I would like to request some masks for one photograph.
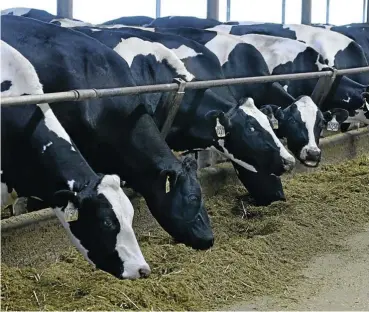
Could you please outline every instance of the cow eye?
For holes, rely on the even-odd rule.
[[[250,129],[251,132],[254,132],[255,130],[252,126]]]
[[[110,220],[104,220],[103,225],[105,226],[103,227],[109,228],[113,227],[113,222]]]
[[[193,202],[197,202],[199,198],[197,197],[199,196],[194,195],[190,195],[189,198],[189,200]]]

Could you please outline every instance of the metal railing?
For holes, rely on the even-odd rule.
[[[129,87],[102,89],[82,89],[60,92],[37,95],[29,95],[1,98],[1,106],[48,103],[64,101],[80,101],[89,99],[138,94],[160,92],[177,91],[180,87],[178,83],[167,83],[169,84],[146,85]],[[214,80],[187,82],[184,89],[200,89],[224,86],[229,85],[261,83],[276,82],[286,80],[297,80],[318,78],[327,77],[332,77],[369,72],[369,66],[356,68],[318,72],[312,72],[292,74],[275,75],[240,78],[234,78]]]

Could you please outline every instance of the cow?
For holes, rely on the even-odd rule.
[[[182,102],[170,134],[167,139],[171,148],[181,151],[191,149],[215,148],[234,163],[238,164],[238,171],[241,181],[250,188],[250,183],[245,181],[242,171],[245,170],[268,177],[271,173],[278,173],[270,171],[271,158],[263,146],[263,138],[269,141],[268,145],[275,144],[283,152],[284,148],[274,134],[271,128],[265,129],[261,126],[266,119],[261,112],[257,115],[257,110],[252,101],[246,101],[239,111],[232,108],[237,102],[232,103],[232,94],[225,88],[215,88],[217,89],[204,91],[187,90]],[[202,66],[207,62],[210,71],[201,70],[200,63],[187,65],[196,72],[195,78],[206,79],[222,78],[219,64],[214,56],[201,46],[201,52],[193,50],[190,46],[183,45],[183,40],[173,42],[173,36],[160,34],[129,28],[109,30],[90,28],[74,28],[102,42],[113,49],[127,61],[135,79],[138,84],[169,83],[175,77],[180,77],[188,81],[194,79],[194,75],[189,72],[173,51],[177,51],[182,57],[187,56],[193,57],[198,55],[203,59]],[[206,112],[211,111],[215,112],[220,109],[223,113],[231,112],[228,117],[221,115],[219,119],[221,123],[232,123],[232,128],[227,129],[233,137],[230,142],[226,138],[218,140],[219,144],[214,140],[214,127],[207,121]],[[159,124],[162,124],[163,118],[160,113],[162,105],[169,99],[164,95],[159,94],[150,94],[150,102],[157,114]],[[271,201],[270,197],[260,188],[254,188],[249,192],[257,199],[263,199],[263,203]],[[248,139],[254,135],[247,130],[249,126],[255,127],[254,129],[260,133],[258,141]],[[176,49],[170,50],[162,45],[164,44],[170,45],[169,41],[181,45]],[[259,132],[268,132],[274,139],[272,140]],[[278,200],[283,192],[278,183]],[[194,107],[198,107],[194,115],[188,114]],[[254,111],[252,116],[248,117],[249,110]],[[256,142],[254,146],[250,145],[250,141]],[[292,156],[288,156],[291,162],[294,161]],[[211,75],[211,71],[215,71],[215,75]],[[244,158],[236,158],[237,154]],[[218,71],[213,65],[218,65]],[[273,176],[272,180],[279,180]],[[144,37],[150,34],[150,38]]]
[[[270,84],[259,84],[231,86],[237,100],[247,97],[252,97],[258,107],[267,106],[263,108],[267,111],[271,110],[275,111],[274,117],[278,120],[278,126],[277,134],[280,137],[286,137],[289,150],[292,151],[296,158],[306,166],[317,166],[321,158],[321,151],[318,146],[321,130],[332,117],[330,114],[323,115],[316,105],[309,96],[303,96],[296,99],[288,93],[277,83]],[[226,78],[264,76],[270,75],[267,64],[260,52],[253,46],[244,42],[239,37],[213,31],[185,28],[170,29],[156,28],[156,32],[176,34],[193,40],[203,45],[211,51],[217,56],[223,71]],[[284,110],[279,110],[280,106]]]
[[[272,36],[253,34],[239,36],[243,41],[254,46],[263,56],[271,73],[276,75],[281,74],[300,73],[330,70],[330,67],[324,63],[322,56],[315,50],[304,43],[292,39]],[[339,116],[340,122],[348,123],[354,121],[356,112],[356,117],[358,122],[364,122],[362,111],[367,107],[362,103],[365,103],[363,95],[369,91],[369,86],[362,85],[345,76],[337,78],[337,84],[328,95],[324,102],[320,105],[320,109],[325,112],[330,110],[339,109],[347,110],[353,117],[347,120],[347,113],[340,110],[336,110],[336,116]],[[306,94],[312,94],[318,79],[310,79],[306,80],[297,80],[285,81],[284,86],[285,90],[294,97],[297,97]]]
[[[150,17],[144,16],[124,16],[126,17],[121,17],[116,19],[110,20],[103,23],[100,25],[113,25],[120,24],[128,26],[144,26],[149,25],[152,21],[153,23],[154,19]]]
[[[338,69],[342,69],[368,66],[368,62],[366,59],[365,54],[361,46],[351,39],[339,33],[318,27],[296,24],[284,24],[263,23],[265,24],[245,25],[219,25],[208,29],[211,30],[220,31],[238,36],[248,34],[260,34],[288,38],[304,42],[313,48],[323,56],[325,64]],[[359,83],[365,85],[369,82],[369,73],[351,74],[350,78]]]
[[[96,171],[107,173],[115,172],[134,189],[144,197],[152,214],[163,228],[178,241],[197,249],[207,249],[213,245],[214,239],[209,220],[202,197],[197,175],[197,165],[195,159],[187,158],[181,162],[176,158],[163,139],[151,116],[150,108],[139,95],[91,99],[76,104],[68,101],[51,104],[52,109],[63,126],[68,132],[86,159]],[[6,15],[2,17],[2,38],[26,57],[35,68],[46,93],[64,91],[74,89],[122,87],[135,85],[128,66],[117,53],[94,39],[72,30],[26,18]]]
[[[149,276],[150,268],[143,257],[132,228],[134,211],[131,203],[121,188],[119,176],[97,174],[86,161],[56,117],[48,104],[26,105],[12,107],[1,107],[1,130],[2,190],[7,191],[3,184],[8,184],[15,188],[20,195],[25,196],[36,195],[50,203],[54,212],[77,248],[89,262],[119,278],[132,279]],[[29,61],[17,51],[1,40],[1,97],[18,96],[26,94],[43,94],[43,89],[35,70]]]

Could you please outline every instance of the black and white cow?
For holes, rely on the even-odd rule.
[[[162,17],[154,19],[147,27],[166,27],[170,28],[185,27],[192,27],[202,29],[213,27],[222,23],[218,21],[213,19],[205,19],[196,17],[188,16],[165,16],[167,17]]]
[[[321,131],[326,121],[323,115],[316,105],[309,96],[300,97],[296,99],[288,93],[277,83],[271,84],[257,84],[230,86],[237,100],[250,96],[254,99],[257,106],[270,105],[265,109],[276,111],[275,118],[279,118],[279,122],[277,134],[281,137],[286,137],[288,147],[301,162],[307,166],[315,166],[319,163],[321,156],[321,152],[318,146]],[[270,75],[269,68],[262,55],[254,46],[246,43],[238,37],[222,33],[211,31],[187,28],[169,29],[157,28],[156,31],[161,32],[177,34],[196,41],[202,44],[217,56],[223,71],[226,78],[242,77],[265,76]],[[283,111],[277,108],[282,107]]]
[[[130,186],[143,195],[153,215],[164,229],[176,239],[195,248],[204,249],[213,246],[213,236],[207,213],[205,209],[197,176],[197,166],[195,160],[187,158],[180,163],[163,140],[150,114],[150,108],[141,97],[133,95],[83,101],[77,104],[72,102],[55,103],[51,105],[55,114],[93,168],[101,172],[117,172]],[[14,16],[2,16],[2,38],[25,56],[34,66],[47,93],[75,89],[98,88],[109,88],[135,85],[128,66],[118,54],[96,40],[72,30],[26,18]]]
[[[265,116],[256,108],[251,100],[247,101],[237,109],[234,108],[237,104],[232,97],[232,93],[226,88],[215,88],[205,91],[187,90],[168,139],[169,145],[174,149],[179,150],[215,148],[234,163],[238,164],[238,174],[243,177],[242,170],[250,171],[256,175],[268,176],[272,173],[281,174],[270,166],[278,162],[272,157],[289,157],[286,159],[294,162],[293,157],[286,152],[283,146],[274,134]],[[74,28],[99,40],[113,49],[125,59],[130,66],[131,71],[138,84],[169,83],[175,77],[181,77],[189,81],[195,78],[206,79],[222,78],[219,63],[214,55],[201,46],[201,50],[197,47],[186,45],[183,37],[179,42],[174,36],[155,33],[129,28],[114,31],[92,28]],[[161,107],[168,99],[165,94],[150,94],[150,103],[156,112],[157,122],[162,125],[163,117]],[[214,129],[215,124],[209,122],[207,116],[211,110],[223,125],[232,124],[231,128],[227,127],[228,137],[217,139]],[[174,52],[179,53],[182,57],[191,59],[198,55],[204,61],[186,65],[195,72],[195,76],[189,72]],[[271,200],[261,187],[252,189],[250,193],[257,199],[261,198]],[[271,145],[275,144],[279,153],[273,156],[274,151],[265,149],[265,144]],[[259,134],[258,140],[253,139],[253,133],[249,131],[247,127],[251,127]],[[170,46],[172,50],[167,49],[163,44]],[[174,49],[173,44],[181,44]],[[283,192],[279,189],[278,198]],[[215,75],[210,74],[215,70]],[[200,67],[205,65],[209,68]],[[274,177],[270,179],[279,180]]]
[[[268,66],[269,70],[272,74],[282,74],[299,73],[321,71],[329,70],[329,66],[325,64],[323,59],[318,52],[304,43],[292,39],[272,36],[253,34],[239,36],[245,42],[254,46],[263,56]],[[347,113],[341,111],[339,115],[340,122],[352,122],[356,118],[358,122],[369,123],[363,119],[364,113],[359,113],[366,108],[364,104],[365,102],[364,94],[369,91],[368,85],[365,86],[358,83],[345,76],[337,78],[337,85],[333,87],[332,91],[321,105],[320,110],[325,111],[332,110],[337,108],[347,110],[353,117],[346,119]],[[312,94],[318,79],[294,80],[284,82],[284,87],[294,98],[305,94]]]
[[[150,269],[141,252],[132,228],[132,221],[134,213],[132,205],[120,186],[120,178],[116,175],[102,175],[95,173],[80,153],[54,114],[48,104],[1,107],[1,137],[2,181],[16,189],[21,196],[36,195],[49,203],[70,237],[73,243],[89,262],[119,278],[135,279],[150,275]],[[42,86],[32,65],[17,51],[1,40],[1,96],[5,97],[29,94],[43,94]],[[2,186],[2,192],[7,189]]]
[[[146,16],[124,16],[126,17],[121,17],[116,19],[110,20],[103,23],[100,25],[113,25],[120,24],[128,26],[144,26],[149,25],[152,21],[153,23],[154,19],[150,17]]]
[[[318,27],[299,24],[285,24],[287,25],[268,23],[263,24],[245,25],[219,25],[210,29],[220,31],[239,36],[247,34],[260,34],[288,38],[304,42],[313,48],[322,55],[326,64],[332,67],[339,69],[351,68],[368,66],[368,62],[361,46],[351,39],[339,33]],[[369,73],[358,74],[350,75],[350,78],[359,83],[364,85],[368,84],[369,78]]]

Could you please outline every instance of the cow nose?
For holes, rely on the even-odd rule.
[[[293,158],[283,158],[283,166],[286,172],[290,172],[295,166],[295,159]]]
[[[143,267],[139,269],[139,273],[141,278],[145,278],[149,277],[149,276],[151,273],[151,271],[149,267]]]
[[[321,153],[321,152],[322,151],[318,150],[312,149],[314,150],[308,150],[307,153],[308,158],[316,160],[314,159],[316,159],[320,157]]]

